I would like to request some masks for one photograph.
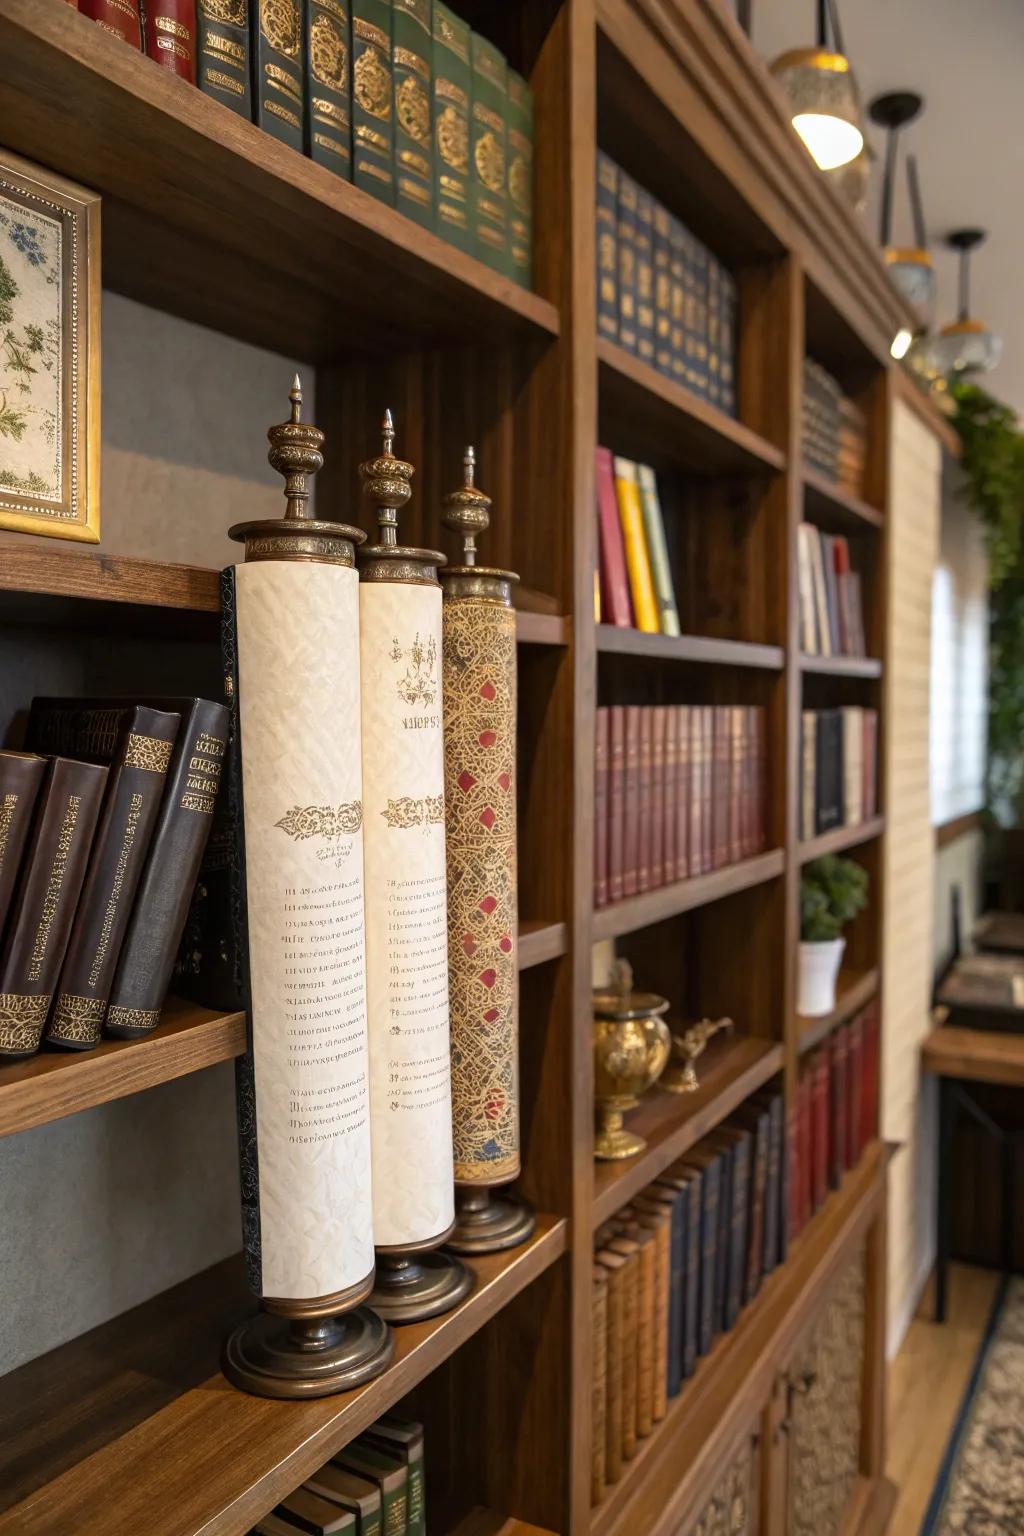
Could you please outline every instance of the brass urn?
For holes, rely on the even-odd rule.
[[[611,986],[593,993],[595,1100],[597,1119],[594,1154],[598,1160],[619,1160],[636,1155],[646,1147],[645,1139],[626,1130],[623,1125],[624,1112],[636,1107],[640,1096],[656,1082],[669,1058],[670,1036],[662,1017],[669,1007],[668,1000],[654,994],[634,993],[632,969],[622,958],[616,962]]]
[[[699,1083],[695,1064],[704,1051],[709,1040],[720,1031],[731,1033],[734,1027],[733,1021],[726,1017],[716,1020],[704,1019],[689,1025],[679,1022],[671,1029],[671,1050],[672,1060],[661,1081],[660,1086],[670,1092],[681,1094],[697,1091]]]

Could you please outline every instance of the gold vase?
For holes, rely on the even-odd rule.
[[[699,1082],[695,1064],[704,1051],[709,1040],[720,1031],[731,1033],[734,1027],[732,1019],[723,1017],[717,1020],[703,1019],[689,1026],[680,1025],[671,1032],[671,1063],[665,1072],[659,1086],[670,1092],[681,1094],[693,1092],[699,1088]]]
[[[654,994],[634,993],[631,966],[624,960],[618,960],[611,988],[594,992],[594,1056],[596,1124],[594,1155],[598,1160],[619,1160],[636,1155],[647,1145],[643,1138],[624,1129],[623,1117],[660,1076],[669,1058],[670,1034],[661,1016],[669,1007],[668,1000]]]

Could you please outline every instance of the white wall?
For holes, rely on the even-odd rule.
[[[981,524],[960,495],[961,476],[955,465],[949,465],[944,482],[939,554],[932,587],[932,667],[930,752],[932,821],[936,826],[980,809],[985,799],[988,662],[988,566]]]

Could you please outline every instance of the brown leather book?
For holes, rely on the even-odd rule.
[[[603,1248],[596,1253],[596,1259],[607,1274],[605,1456],[605,1478],[608,1483],[615,1483],[622,1476],[623,1448],[623,1339],[627,1261],[622,1255]]]
[[[607,1348],[608,1272],[600,1265],[594,1265],[592,1288],[592,1391],[591,1414],[591,1504],[596,1505],[604,1495],[606,1484],[605,1474],[606,1436]]]
[[[622,1431],[623,1457],[628,1460],[636,1454],[640,1429],[640,1400],[642,1391],[650,1388],[643,1375],[644,1367],[650,1373],[650,1335],[644,1324],[646,1301],[641,1270],[640,1244],[629,1238],[620,1235],[608,1243],[608,1249],[623,1256],[627,1263],[623,1317],[623,1416]]]
[[[164,68],[192,84],[196,84],[196,0],[145,0],[144,15],[145,50],[148,56]]]
[[[767,817],[768,813],[767,798],[767,760],[766,713],[763,706],[750,706],[753,744],[755,813],[754,818],[755,837],[753,852],[758,853],[766,849],[768,838]]]
[[[48,766],[44,758],[30,754],[0,750],[0,938],[3,934],[34,812]]]
[[[637,1225],[653,1234],[654,1262],[653,1376],[651,1417],[654,1424],[664,1419],[667,1409],[668,1364],[669,1352],[669,1297],[671,1258],[671,1208],[664,1204],[641,1199],[629,1208]]]
[[[639,714],[639,801],[638,826],[637,893],[643,893],[652,888],[651,869],[653,853],[653,713],[650,707],[641,707]]]
[[[690,755],[689,832],[689,875],[694,876],[704,873],[704,740],[705,709],[700,706],[692,706],[689,711],[690,717]]]
[[[651,796],[650,817],[651,831],[650,844],[650,887],[655,890],[664,884],[666,803],[667,707],[655,705],[651,710]]]
[[[609,711],[607,707],[599,707],[595,714],[594,836],[594,907],[602,907],[608,903],[608,794],[610,735]]]
[[[745,735],[744,729],[745,711],[744,706],[734,706],[728,709],[729,721],[729,797],[728,826],[729,862],[735,864],[745,858],[745,846],[743,834],[744,761]]]
[[[690,706],[675,706],[677,748],[675,794],[675,821],[676,831],[674,880],[683,881],[696,871],[691,868],[690,858],[692,823],[692,801],[693,785],[692,762],[692,722]]]
[[[709,705],[704,707],[702,772],[703,792],[702,823],[702,867],[705,874],[716,867],[714,861],[714,833],[715,729],[715,708]]]
[[[358,1536],[382,1536],[382,1502],[380,1490],[376,1484],[332,1464],[328,1463],[307,1479],[303,1486],[311,1493],[331,1502],[352,1513],[356,1518]]]
[[[678,710],[673,706],[665,706],[665,721],[664,788],[663,817],[663,884],[672,884],[676,878],[676,866],[677,848],[676,800],[678,772]]]
[[[625,822],[624,804],[625,794],[625,706],[616,705],[609,708],[610,743],[609,758],[608,833],[608,894],[610,902],[619,901],[623,895],[623,853]]]
[[[623,894],[626,898],[637,894],[640,847],[640,792],[641,706],[625,705],[625,765],[623,807]]]
[[[300,1487],[286,1497],[276,1508],[274,1513],[297,1530],[305,1532],[312,1536],[357,1536],[358,1525],[356,1515],[338,1505],[313,1493],[305,1487]]]
[[[166,775],[180,723],[181,715],[139,706],[123,710],[119,742],[110,771],[103,808],[58,985],[53,1011],[46,1033],[47,1041],[71,1049],[90,1049],[98,1043],[122,943],[162,798]]]
[[[714,706],[712,710],[712,788],[711,803],[712,825],[712,868],[717,869],[725,866],[729,861],[730,850],[729,827],[731,792],[731,712],[727,706]]]
[[[66,950],[99,815],[108,770],[104,767],[55,757],[50,766],[40,794],[39,807],[28,844],[0,958],[0,1057],[19,1058],[36,1053]]]
[[[142,33],[139,0],[80,0],[79,8],[82,13],[90,17],[104,30],[121,39],[137,49],[142,48]]]

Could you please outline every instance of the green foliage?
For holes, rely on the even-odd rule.
[[[841,937],[843,926],[868,904],[868,872],[854,861],[834,855],[826,855],[805,866],[801,880],[801,939],[805,942],[827,942]]]

